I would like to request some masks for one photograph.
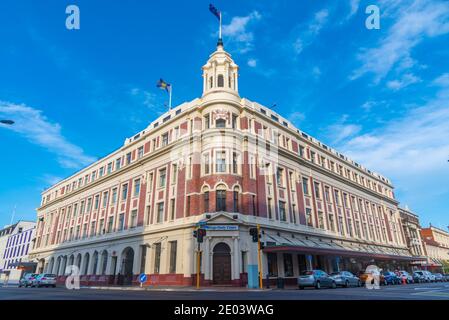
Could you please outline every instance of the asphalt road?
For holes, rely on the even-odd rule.
[[[382,287],[378,290],[369,290],[365,288],[352,288],[322,289],[318,290],[312,289],[298,290],[290,289],[280,290],[276,289],[257,291],[227,288],[210,288],[198,290],[184,290],[157,291],[149,290],[145,291],[135,290],[107,290],[83,288],[79,290],[68,290],[63,287],[51,288],[32,288],[0,287],[0,300],[324,300],[411,300],[415,299],[422,300],[449,300],[449,283],[434,283],[428,284],[397,285]]]

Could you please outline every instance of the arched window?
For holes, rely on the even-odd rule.
[[[203,197],[204,203],[204,213],[210,212],[209,211],[209,190],[206,190],[204,193]]]
[[[237,187],[235,187],[233,193],[233,211],[235,212],[239,212],[239,188]]]
[[[217,80],[217,86],[220,87],[224,87],[224,79],[223,75],[219,74],[221,75],[218,75]]]
[[[226,211],[226,187],[222,185],[218,187],[217,186],[216,195],[216,211]]]
[[[219,119],[217,119],[216,122],[216,128],[225,128],[226,126],[226,120],[221,118]]]

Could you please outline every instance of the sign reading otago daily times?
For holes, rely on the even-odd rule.
[[[210,231],[235,231],[239,230],[239,226],[235,225],[205,225],[203,228]]]

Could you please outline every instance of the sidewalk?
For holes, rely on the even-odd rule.
[[[147,286],[143,287],[135,286],[81,286],[82,289],[105,290],[113,290],[136,291],[167,291],[171,292],[175,291],[194,292],[198,291],[219,292],[224,292],[222,291],[231,292],[239,292],[252,291],[256,292],[267,291],[271,291],[273,288],[267,289],[251,289],[244,287],[200,287],[200,289],[196,289],[195,287],[189,286]]]

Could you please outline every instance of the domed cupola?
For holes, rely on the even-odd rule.
[[[203,98],[214,93],[218,94],[223,93],[223,98],[227,95],[231,94],[236,98],[240,98],[238,92],[238,72],[239,68],[232,59],[230,54],[224,50],[223,42],[220,38],[217,44],[217,50],[211,54],[209,59],[206,64],[202,67],[203,73]]]

